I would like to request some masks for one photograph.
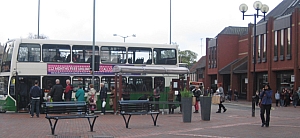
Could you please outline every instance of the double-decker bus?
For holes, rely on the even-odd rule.
[[[5,45],[2,58],[0,78],[0,106],[6,110],[19,112],[25,110],[30,102],[29,91],[35,80],[39,81],[45,98],[53,85],[55,84],[55,79],[60,79],[60,82],[65,88],[67,79],[70,79],[74,88],[80,84],[86,92],[89,90],[88,86],[92,81],[92,75],[90,72],[90,64],[93,53],[93,47],[92,42],[88,41],[49,40],[45,39],[14,39],[8,41]],[[116,65],[133,66],[149,66],[178,67],[178,45],[158,44],[130,43],[102,42],[95,42],[95,50],[96,60],[100,61],[99,70],[94,72],[94,77],[95,89],[99,92],[99,83],[104,81],[107,88],[114,86],[114,74],[111,69]],[[169,87],[171,79],[178,78],[178,75],[151,74],[125,74],[123,80],[124,84],[130,86],[131,93],[138,92],[151,92],[156,83],[165,84],[162,89]],[[75,94],[73,92],[73,99]]]

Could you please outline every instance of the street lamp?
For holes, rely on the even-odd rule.
[[[134,34],[130,36],[122,36],[117,34],[113,34],[113,36],[119,36],[123,38],[124,39],[124,43],[125,43],[125,39],[129,37],[136,37],[136,34]]]
[[[254,16],[254,33],[252,34],[254,42],[253,43],[253,81],[253,88],[252,105],[252,117],[255,117],[255,95],[257,86],[256,85],[256,74],[255,70],[256,62],[256,18],[260,17],[261,16],[265,19],[265,14],[269,11],[269,7],[265,4],[263,4],[259,1],[255,1],[257,2],[254,2],[253,6],[256,11],[256,13],[248,15],[245,15],[245,13],[248,9],[248,6],[246,4],[242,4],[239,6],[239,10],[243,13],[243,19],[244,21],[244,16]],[[260,15],[259,13],[259,9],[263,14],[264,15]]]

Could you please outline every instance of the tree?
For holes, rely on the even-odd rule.
[[[45,34],[41,34],[40,33],[39,38],[38,37],[38,35],[37,34],[29,33],[28,38],[29,39],[44,39],[48,39],[48,36],[44,35]]]
[[[196,62],[198,54],[190,50],[186,50],[182,51],[179,50],[178,55],[180,64],[181,63],[188,63],[188,65],[189,65]]]

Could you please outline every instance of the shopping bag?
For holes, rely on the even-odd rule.
[[[104,108],[106,104],[106,102],[104,100],[102,103],[102,107]]]
[[[196,97],[193,97],[192,100],[192,105],[195,105],[196,103]]]
[[[220,100],[221,96],[219,95],[213,95],[212,100],[212,104],[220,104]]]

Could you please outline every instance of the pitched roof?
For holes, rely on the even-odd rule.
[[[275,18],[289,14],[291,14],[294,10],[295,8],[300,7],[299,2],[300,4],[300,1],[298,0],[284,0],[276,6],[273,10],[268,13],[267,14],[265,18],[265,20],[268,20],[269,17],[273,17]],[[261,23],[265,21],[262,19],[257,23]]]
[[[190,70],[190,74],[191,73],[197,72],[195,71],[199,68],[202,68],[206,66],[206,56],[202,56],[197,62],[192,65],[194,66],[191,66]]]
[[[242,27],[228,26],[229,27],[225,27],[219,34],[228,34],[243,35],[248,34],[248,27]]]

